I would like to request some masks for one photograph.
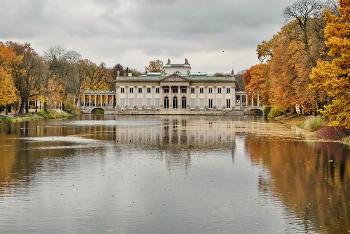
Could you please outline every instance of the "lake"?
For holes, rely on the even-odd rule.
[[[84,115],[68,119],[52,120],[42,120],[0,125],[0,233],[347,233],[350,229],[350,152],[349,146],[307,138],[299,129],[278,123],[265,122],[262,117],[232,116],[138,116]]]

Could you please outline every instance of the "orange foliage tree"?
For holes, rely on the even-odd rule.
[[[20,62],[13,65],[12,72],[14,79],[15,85],[18,91],[21,102],[19,110],[19,113],[24,113],[24,107],[28,114],[29,110],[28,102],[32,99],[40,96],[43,89],[46,83],[47,75],[46,77],[47,67],[45,61],[40,57],[30,45],[29,43],[20,44],[18,43],[10,41],[6,43],[8,47],[12,48],[15,52],[21,58]]]
[[[7,105],[13,103],[17,98],[17,94],[16,96],[17,91],[15,86],[14,84],[14,80],[12,74],[12,65],[20,62],[21,57],[16,56],[15,52],[10,48],[0,42],[0,97],[0,105]]]
[[[245,87],[245,91],[249,93],[253,93],[261,95],[260,96],[260,102],[263,104],[268,104],[268,87],[267,78],[268,66],[265,64],[259,64],[254,66],[253,66],[244,73],[243,79]]]
[[[294,111],[296,106],[300,106],[304,114],[316,112],[321,104],[326,102],[327,98],[324,92],[311,90],[307,87],[312,82],[309,76],[318,59],[328,59],[327,48],[324,43],[323,30],[325,26],[325,22],[323,18],[323,10],[331,6],[324,3],[313,0],[298,0],[284,10],[283,15],[288,22],[270,41],[264,41],[257,47],[258,58],[268,65],[266,79],[268,91],[268,102],[272,105],[279,107],[280,109]]]
[[[328,38],[326,45],[330,48],[329,55],[333,57],[333,61],[319,61],[316,68],[313,69],[311,76],[313,82],[311,86],[312,89],[321,91],[325,90],[332,100],[330,104],[324,106],[322,113],[324,118],[329,119],[332,126],[344,126],[350,129],[350,49],[350,31],[349,27],[350,23],[350,2],[347,0],[339,0],[339,10],[340,16],[332,14],[327,10],[326,15],[327,25],[325,31],[325,37]]]

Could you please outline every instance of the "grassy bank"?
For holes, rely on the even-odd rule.
[[[10,123],[28,121],[38,119],[53,119],[71,116],[75,115],[62,110],[60,110],[53,109],[48,111],[40,110],[41,111],[25,114],[20,114],[8,115],[0,116],[0,123]]]
[[[339,142],[345,144],[350,145],[350,130],[343,128],[335,128],[327,125],[327,121],[319,117],[310,116],[294,114],[290,114],[286,115],[282,115],[274,119],[283,123],[303,129],[313,134],[316,138],[325,140],[330,141]]]

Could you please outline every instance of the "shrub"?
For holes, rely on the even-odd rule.
[[[305,129],[311,132],[315,131],[319,129],[323,126],[325,125],[326,121],[320,117],[319,117],[312,116],[308,117],[304,123],[304,129]]]
[[[263,112],[264,112],[264,116],[268,116],[268,115],[270,112],[272,108],[271,106],[265,106]]]
[[[14,119],[15,118],[9,117],[4,117],[0,119],[2,121],[0,122],[7,123],[12,123]]]
[[[273,118],[280,116],[286,113],[285,112],[285,111],[280,110],[278,107],[274,106],[275,107],[272,107],[268,115],[268,117]]]
[[[338,129],[334,127],[328,126],[323,126],[323,127],[316,131],[316,135],[319,139],[320,138],[328,140],[338,140],[345,137],[346,135],[345,129]]]
[[[66,111],[73,114],[80,114],[81,112],[78,106],[73,103],[75,102],[71,101],[67,101],[66,103],[65,101],[64,110]]]

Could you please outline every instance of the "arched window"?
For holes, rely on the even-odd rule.
[[[186,109],[186,105],[187,105],[186,101],[186,97],[182,97],[182,108],[185,109]]]
[[[164,99],[164,109],[168,109],[169,107],[169,99],[170,98],[166,97]]]
[[[177,97],[174,97],[173,100],[173,109],[177,109],[178,107],[178,101]]]

